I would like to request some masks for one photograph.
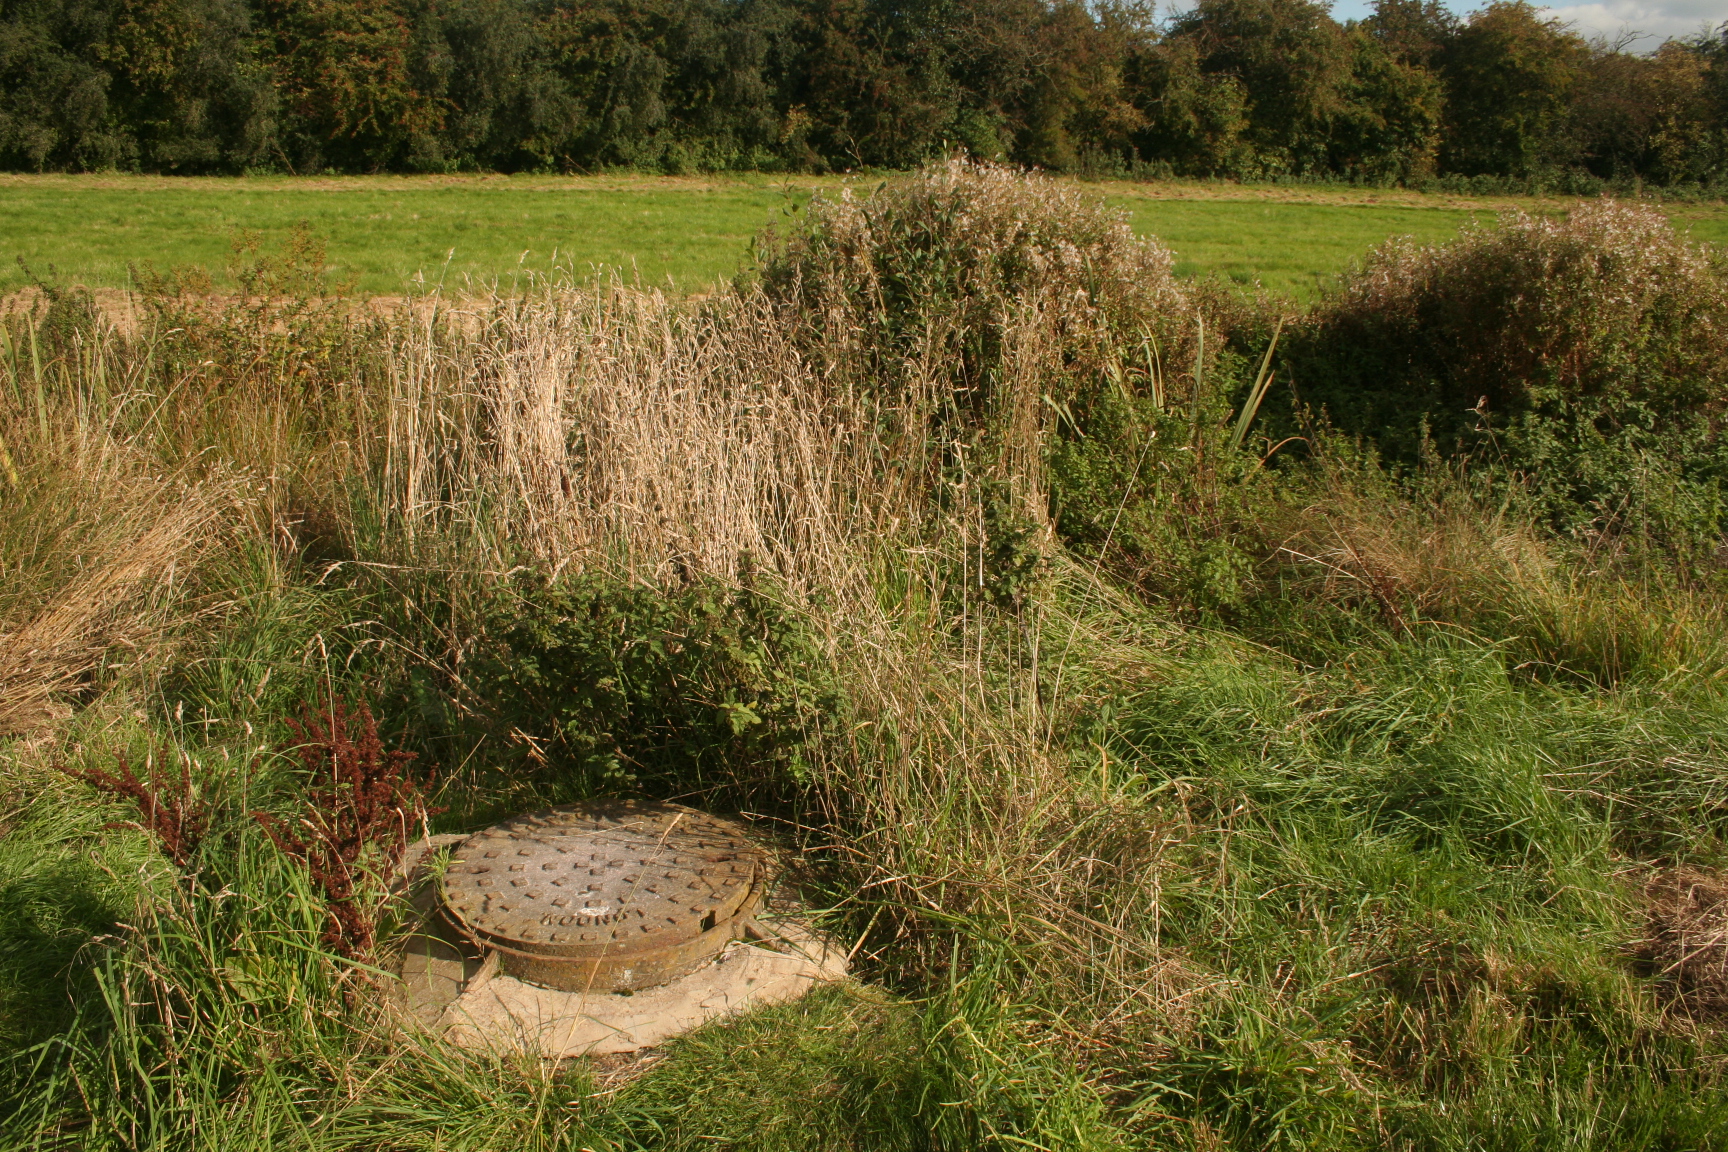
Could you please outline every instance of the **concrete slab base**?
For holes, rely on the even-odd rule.
[[[747,940],[732,943],[708,965],[672,983],[628,993],[577,993],[541,987],[498,973],[497,957],[458,937],[436,910],[436,888],[421,863],[435,850],[462,838],[440,836],[416,845],[405,862],[403,882],[414,922],[404,952],[397,998],[409,1018],[463,1047],[502,1053],[524,1053],[549,1058],[628,1053],[650,1047],[717,1018],[759,1006],[798,999],[818,982],[842,979],[848,970],[845,954],[794,916],[762,917],[746,925]]]

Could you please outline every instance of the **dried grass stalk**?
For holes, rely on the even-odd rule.
[[[111,532],[84,556],[84,573],[12,628],[0,633],[0,735],[23,734],[66,714],[69,709],[55,697],[74,689],[102,667],[106,653],[117,646],[141,652],[176,623],[176,595],[197,558],[212,545],[212,526],[231,497],[225,484],[207,481],[197,486],[134,484],[122,514],[110,513],[118,524],[143,522],[142,530]]]
[[[1636,953],[1672,993],[1677,1004],[1693,1014],[1715,1016],[1728,1012],[1728,877],[1718,872],[1698,869],[1679,869],[1656,877],[1646,888],[1647,937],[1636,945]]]

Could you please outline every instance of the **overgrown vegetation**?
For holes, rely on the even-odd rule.
[[[1070,188],[956,162],[857,200],[822,203],[731,289],[684,303],[616,285],[562,286],[363,321],[330,300],[225,304],[163,290],[124,332],[93,312],[10,316],[0,354],[0,436],[6,448],[0,554],[0,663],[6,834],[0,841],[0,1130],[18,1147],[597,1148],[1720,1148],[1728,1137],[1721,975],[1728,698],[1711,520],[1658,532],[1650,499],[1603,517],[1592,493],[1452,437],[1446,374],[1405,411],[1429,438],[1367,418],[1375,386],[1351,364],[1394,362],[1408,299],[1491,333],[1445,365],[1515,347],[1520,330],[1571,338],[1558,377],[1524,365],[1499,395],[1531,394],[1527,429],[1593,395],[1646,401],[1673,418],[1595,452],[1712,452],[1718,265],[1616,208],[1464,237],[1453,249],[1384,255],[1308,316],[1174,278],[1169,257]],[[330,763],[403,787],[389,744],[435,773],[433,829],[464,830],[541,803],[612,793],[689,797],[745,815],[802,850],[832,929],[857,945],[857,983],[690,1034],[635,1079],[599,1085],[591,1068],[470,1056],[398,1027],[377,984],[395,941],[387,902],[370,950],[331,936],[331,885],[249,814],[335,818]],[[208,803],[194,887],[122,808],[71,775],[157,746]],[[301,700],[371,700],[364,741],[289,728]],[[388,845],[357,861],[378,878],[413,798],[385,788]],[[1578,301],[1568,261],[1595,261],[1603,299]],[[1335,401],[1307,406],[1318,364],[1337,364]],[[1643,262],[1618,255],[1618,228],[1642,228]]]
[[[685,585],[668,591],[589,572],[507,599],[497,628],[465,684],[475,712],[488,721],[503,742],[517,746],[525,774],[551,769],[574,778],[553,786],[581,795],[599,789],[670,786],[736,802],[765,788],[770,800],[790,779],[809,782],[808,745],[843,718],[843,696],[801,614],[757,585],[758,576],[747,563],[733,582],[684,574]]]
[[[301,764],[303,802],[297,818],[286,821],[264,810],[252,814],[276,849],[303,869],[321,897],[329,920],[320,941],[349,959],[370,959],[378,927],[373,907],[398,869],[412,836],[432,814],[420,799],[420,786],[406,773],[414,753],[383,750],[375,721],[365,704],[355,714],[337,700],[318,713],[287,720],[294,751]]]
[[[1723,530],[1719,498],[1724,462],[1717,430],[1728,364],[1728,298],[1721,256],[1679,240],[1662,217],[1642,208],[1604,202],[1575,208],[1564,221],[1513,216],[1496,229],[1476,228],[1445,247],[1422,249],[1396,241],[1374,252],[1342,291],[1322,306],[1291,367],[1301,395],[1357,434],[1371,436],[1384,456],[1414,463],[1424,452],[1491,457],[1560,529],[1576,534],[1601,533],[1700,554],[1710,567]]]

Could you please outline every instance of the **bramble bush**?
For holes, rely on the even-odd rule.
[[[480,709],[517,749],[524,764],[547,779],[554,790],[575,797],[629,787],[681,795],[725,789],[768,796],[809,781],[805,751],[843,713],[843,697],[816,639],[798,613],[761,586],[731,587],[709,578],[670,591],[587,572],[577,577],[519,588],[499,622],[501,629],[467,685]]]
[[[1340,430],[1366,439],[1388,461],[1415,466],[1424,456],[1466,459],[1495,470],[1533,497],[1536,509],[1553,527],[1583,537],[1637,533],[1670,549],[1701,557],[1711,552],[1722,527],[1722,481],[1728,477],[1728,450],[1719,433],[1728,368],[1728,270],[1720,256],[1675,234],[1663,215],[1652,208],[1604,201],[1579,206],[1559,220],[1512,213],[1494,227],[1474,226],[1450,243],[1425,248],[1395,240],[1372,253],[1290,338],[1285,361],[1299,398]]]
[[[807,357],[913,419],[942,475],[936,489],[955,516],[976,507],[982,591],[998,604],[1019,604],[1036,573],[1040,543],[1052,536],[1171,601],[1211,606],[1237,601],[1251,562],[1230,529],[1237,512],[1240,454],[1222,451],[1225,431],[1270,331],[1272,320],[1215,283],[1187,284],[1175,276],[1173,256],[1158,241],[1136,236],[1126,219],[1078,190],[1001,166],[950,160],[860,200],[815,201],[804,229],[764,247],[756,274],[770,296],[790,313]]]

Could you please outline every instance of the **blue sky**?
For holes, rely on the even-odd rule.
[[[1549,8],[1550,14],[1573,24],[1586,36],[1608,36],[1611,40],[1627,30],[1643,33],[1647,37],[1632,45],[1634,51],[1654,49],[1664,38],[1691,35],[1707,24],[1714,26],[1728,20],[1728,0],[1590,0]],[[1333,8],[1333,15],[1341,20],[1362,18],[1371,12],[1371,5],[1365,0],[1337,0]],[[1461,15],[1480,5],[1449,0],[1448,6]],[[1167,10],[1180,10],[1190,6],[1186,3],[1172,3]]]

